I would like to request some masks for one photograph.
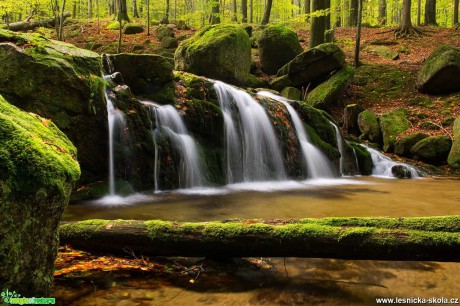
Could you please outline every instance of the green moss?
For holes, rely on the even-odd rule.
[[[448,164],[453,167],[459,170],[460,166],[460,117],[457,117],[454,122],[453,129],[454,139],[452,147],[448,157]]]
[[[413,154],[415,158],[431,164],[437,165],[446,163],[448,156],[452,146],[452,141],[450,137],[446,136],[432,136],[423,139],[415,144],[411,149],[411,154]]]
[[[380,117],[380,123],[382,132],[383,140],[383,150],[386,152],[392,151],[397,136],[405,131],[410,128],[410,123],[407,119],[407,115],[408,113],[407,109],[401,108],[392,111],[388,113],[384,114]]]
[[[416,133],[408,135],[402,137],[395,142],[394,153],[400,156],[404,156],[409,157],[410,155],[411,148],[418,142],[422,140],[427,137],[428,137],[428,135],[421,133]]]
[[[74,182],[79,178],[80,170],[76,158],[76,149],[63,133],[49,120],[23,112],[8,103],[0,95],[0,142],[3,154],[0,154],[1,164],[10,175],[9,180],[11,189],[15,192],[23,192],[27,190],[36,190],[38,186],[58,187],[61,191],[65,189],[64,184],[69,181]]]
[[[318,108],[324,109],[336,105],[347,88],[350,83],[351,79],[353,78],[354,70],[351,66],[346,66],[337,72],[331,77],[326,81],[322,83],[310,92],[307,97],[305,102],[311,106]]]
[[[142,33],[144,31],[143,26],[138,24],[129,23],[125,25],[124,25],[123,29],[123,33],[127,35],[136,34]]]
[[[356,69],[352,84],[362,87],[361,88],[358,97],[371,102],[375,101],[379,101],[382,99],[392,99],[405,96],[409,91],[403,90],[408,86],[410,86],[413,81],[410,74],[390,65],[363,65]]]
[[[176,51],[175,56],[175,69],[194,73],[221,80],[238,85],[243,84],[246,80],[250,70],[251,62],[251,48],[248,34],[242,27],[232,24],[220,24],[205,27],[199,31],[192,37],[182,42]]]
[[[77,237],[82,239],[86,239],[90,238],[92,233],[97,232],[101,230],[106,228],[109,224],[113,224],[116,222],[109,220],[93,219],[91,220],[79,221],[78,223],[72,224],[62,224],[59,228],[59,233],[66,236],[71,237]]]

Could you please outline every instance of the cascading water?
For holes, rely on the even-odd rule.
[[[305,170],[308,174],[310,178],[329,178],[334,177],[330,162],[324,154],[324,153],[311,143],[301,120],[295,109],[291,106],[285,98],[266,91],[261,91],[256,94],[271,98],[285,105],[291,117],[299,141],[301,146],[303,159],[304,159]]]
[[[104,93],[106,101],[107,107],[108,122],[109,142],[109,196],[116,196],[115,175],[115,150],[114,148],[117,136],[119,135],[126,140],[122,142],[127,143],[125,133],[127,130],[127,126],[124,114],[119,110],[115,107],[114,103],[109,94],[109,90],[106,85],[104,89]],[[104,80],[108,82],[110,81],[110,76],[104,76]]]
[[[402,165],[406,167],[410,172],[412,178],[420,177],[418,172],[416,168],[407,164],[395,162],[388,157],[384,155],[378,151],[372,148],[365,145],[361,144],[371,155],[373,167],[372,171],[372,175],[384,177],[394,177],[392,172],[392,168],[397,165]]]
[[[284,180],[287,178],[281,152],[271,123],[263,107],[252,97],[247,93],[234,87],[219,81],[215,81],[214,86],[223,115],[226,141],[226,163],[227,179],[228,183],[260,181],[277,180]]]
[[[179,178],[179,184],[181,188],[190,188],[204,186],[204,181],[203,168],[199,157],[197,145],[194,140],[189,134],[182,119],[176,109],[170,105],[159,105],[149,101],[139,101],[149,107],[153,118],[155,118],[155,129],[152,133],[154,138],[155,146],[155,192],[160,188],[158,184],[160,167],[157,140],[157,136],[162,133],[166,134],[171,140],[174,146],[180,155]]]
[[[337,143],[339,151],[341,155],[339,162],[340,166],[340,174],[343,175],[344,173],[344,141],[340,133],[338,126],[331,121],[330,120],[330,124],[334,127],[336,134]],[[356,153],[355,156],[356,158]]]

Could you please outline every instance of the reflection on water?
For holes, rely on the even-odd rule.
[[[275,258],[260,258],[256,261],[267,262],[256,266],[243,259],[236,259],[225,262],[216,262],[209,259],[184,259],[183,265],[198,265],[204,269],[199,274],[172,272],[165,275],[113,275],[108,272],[97,278],[80,280],[74,283],[57,279],[54,294],[65,305],[297,305],[376,305],[375,297],[391,297],[460,298],[460,263],[366,261],[323,259]],[[390,216],[395,217],[449,215],[460,214],[460,194],[459,181],[454,179],[390,180],[371,178],[359,178],[337,184],[304,184],[300,186],[292,182],[272,188],[271,192],[261,192],[262,186],[231,186],[221,189],[177,191],[129,199],[124,205],[112,206],[105,203],[82,203],[70,206],[65,215],[65,220],[80,220],[94,218],[117,219],[156,219],[186,221],[195,221],[260,218],[266,219],[341,216]],[[69,300],[64,299],[71,291],[74,297]]]
[[[235,218],[246,219],[260,218],[265,219],[343,216],[388,216],[395,217],[452,215],[460,213],[460,189],[458,180],[433,178],[414,180],[406,180],[367,178],[357,178],[355,179],[316,181],[306,183],[290,182],[238,184],[216,189],[193,189],[151,194],[137,195],[115,201],[103,201],[89,202],[70,205],[64,216],[64,220],[81,220],[94,218],[109,219],[157,219],[179,221],[198,221],[223,220]]]

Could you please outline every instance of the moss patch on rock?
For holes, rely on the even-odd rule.
[[[395,142],[394,149],[394,153],[400,156],[409,157],[411,156],[411,149],[415,144],[424,139],[428,137],[428,135],[423,133],[415,133],[413,134],[407,135],[402,137]]]
[[[411,154],[413,154],[415,159],[421,160],[427,163],[435,165],[445,164],[448,156],[451,149],[452,144],[452,140],[447,136],[432,136],[423,139],[414,145],[411,149]]]
[[[0,223],[0,235],[2,239],[0,246],[0,290],[14,290],[26,296],[49,296],[54,268],[54,260],[57,253],[58,239],[56,230],[63,212],[67,205],[72,187],[79,177],[80,170],[76,157],[76,149],[63,133],[50,120],[20,110],[7,102],[0,95],[0,212],[2,216]]]
[[[199,31],[191,38],[183,41],[180,45],[175,54],[175,69],[185,71],[204,76],[220,80],[237,85],[244,85],[250,71],[251,63],[251,47],[248,34],[241,26],[230,24],[220,24],[205,27]]]
[[[373,143],[378,143],[379,145],[382,141],[382,134],[380,126],[380,121],[377,115],[371,110],[365,110],[358,115],[358,120],[357,120],[360,132],[362,133],[360,137],[366,139],[367,139]]]
[[[380,124],[382,132],[383,142],[383,150],[386,152],[392,151],[395,142],[398,135],[410,128],[410,123],[407,118],[408,112],[406,109],[400,108],[392,111],[388,113],[384,114],[380,117]]]
[[[454,139],[452,147],[448,157],[448,164],[453,167],[457,169],[460,169],[460,117],[457,117],[454,122],[453,131],[454,135]]]

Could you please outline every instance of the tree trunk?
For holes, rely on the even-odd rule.
[[[135,18],[139,18],[139,14],[137,6],[137,2],[136,0],[132,0],[133,16]]]
[[[93,220],[65,223],[59,227],[60,244],[87,251],[122,254],[128,250],[137,254],[157,256],[210,257],[292,257],[327,258],[366,260],[460,261],[460,216],[416,218],[334,218],[291,220],[278,220],[270,222],[242,221],[198,223],[181,223],[164,221],[106,220]]]
[[[247,21],[247,0],[241,0],[241,5],[242,5],[241,9],[242,15],[242,23],[246,23]]]
[[[66,0],[63,0],[61,10],[59,16],[59,27],[58,36],[58,40],[63,41],[64,41],[64,32],[63,27],[65,19],[64,14],[66,4]]]
[[[124,21],[130,22],[129,16],[128,15],[127,4],[126,0],[119,0],[119,15],[121,16],[121,20]]]
[[[92,0],[88,0],[88,17],[90,20],[93,16],[91,15],[93,15],[92,12]]]
[[[309,48],[312,48],[325,42],[326,23],[327,19],[323,13],[321,16],[315,16],[311,18],[310,40],[309,44]],[[330,1],[320,0],[312,0],[312,11],[313,13],[320,10],[324,10],[328,8],[326,3],[330,3]]]
[[[360,65],[359,57],[360,47],[361,34],[362,20],[363,0],[359,0],[358,3],[358,9],[357,32],[355,48],[354,67],[359,67]],[[348,106],[347,108],[344,110],[347,110]],[[356,118],[357,120],[357,115]]]
[[[252,23],[253,23],[253,1],[255,0],[250,0],[249,7],[249,22]]]
[[[146,10],[147,10],[146,14],[147,32],[147,36],[151,35],[150,34],[150,0],[146,0]]]
[[[386,25],[387,19],[387,12],[386,14],[387,6],[387,1],[385,0],[379,0],[379,5],[378,9],[379,17],[378,16],[379,21],[379,25],[384,26],[382,25]]]
[[[123,23],[123,19],[122,2],[124,1],[126,5],[126,0],[118,0],[118,6],[119,8],[118,13],[119,31],[118,41],[117,52],[118,54],[121,53],[122,37]]]
[[[231,20],[234,22],[237,22],[237,0],[233,0],[232,11],[232,16]]]
[[[424,25],[437,25],[436,18],[436,0],[426,0],[425,9],[425,18]]]
[[[423,33],[422,32],[414,28],[411,21],[411,0],[403,0],[403,7],[401,15],[401,21],[400,26],[395,32],[396,37],[404,37],[414,35],[420,35]]]
[[[211,11],[209,23],[212,24],[216,24],[220,23],[220,4],[219,0],[212,0],[211,5]]]
[[[311,0],[305,0],[304,5],[305,5],[304,10],[304,12],[306,16],[306,21],[308,22],[310,15],[309,17],[311,5]]]
[[[357,26],[358,12],[358,0],[351,0],[350,3],[350,15],[349,22],[348,26],[352,27],[356,27]]]
[[[458,25],[459,21],[459,0],[454,0],[454,4],[453,9],[454,10],[453,15],[453,26],[456,27]]]
[[[9,25],[9,29],[12,31],[26,31],[33,30],[38,27],[56,28],[55,27],[57,26],[55,25],[59,23],[59,16],[55,17],[57,18],[52,18],[39,21],[30,21],[30,17],[25,20],[17,22],[11,23]],[[72,15],[68,12],[63,14],[63,20],[66,21],[64,20]]]
[[[74,0],[73,3],[72,10],[72,14],[73,18],[76,18],[77,14],[77,2]]]
[[[420,0],[418,0],[417,7],[417,26],[420,26],[421,24],[421,13],[422,1]]]
[[[261,24],[264,25],[268,24],[269,22],[273,0],[267,0],[266,3],[263,18]]]
[[[325,21],[324,19],[325,25],[325,42],[333,42],[333,30],[331,27],[331,14],[329,11],[325,17]],[[331,0],[324,0],[326,8],[331,8]]]

